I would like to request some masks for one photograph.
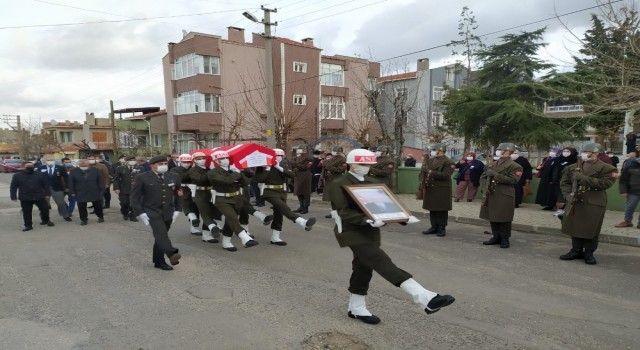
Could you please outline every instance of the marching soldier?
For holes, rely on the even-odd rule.
[[[114,192],[118,195],[120,206],[120,210],[124,220],[137,221],[130,204],[130,200],[131,186],[135,177],[141,172],[134,157],[133,156],[125,157],[125,164],[117,167],[113,183]]]
[[[348,167],[346,161],[346,159],[343,152],[343,148],[340,146],[334,146],[331,152],[331,158],[326,159],[322,165],[323,169],[324,185],[324,189],[322,199],[324,201],[329,201],[328,187],[331,182],[336,178],[342,175],[346,172]],[[332,218],[332,214],[330,214],[325,216],[325,218]]]
[[[168,168],[166,156],[155,156],[149,162],[153,171],[141,173],[136,176],[131,188],[131,205],[136,216],[146,225],[151,227],[155,242],[153,246],[153,259],[154,267],[163,270],[173,270],[172,265],[177,265],[181,256],[177,249],[173,247],[168,235],[171,224],[175,221],[180,212],[179,203],[174,193],[180,196],[182,192],[178,178],[173,174],[167,174]],[[164,254],[168,257],[171,265],[166,264]]]
[[[393,189],[393,178],[394,170],[396,165],[394,159],[391,157],[389,148],[386,146],[377,146],[374,151],[377,158],[377,163],[372,166],[370,175],[380,180],[380,182],[384,183],[389,189]]]
[[[243,246],[247,248],[258,245],[257,241],[253,240],[245,228],[242,227],[239,216],[248,217],[248,207],[245,202],[241,189],[246,186],[246,180],[238,169],[230,163],[229,154],[225,151],[220,150],[215,152],[211,155],[216,166],[207,173],[208,180],[211,185],[211,200],[215,206],[225,217],[225,221],[222,233],[222,248],[228,251],[237,251],[237,249],[231,242],[232,233],[235,233],[241,240]]]
[[[282,162],[284,157],[285,153],[282,149],[275,149],[276,157],[276,161],[275,165],[257,170],[256,175],[263,198],[273,205],[273,222],[271,223],[272,235],[270,243],[279,246],[284,246],[288,244],[281,239],[283,219],[284,216],[302,227],[307,231],[310,231],[315,223],[316,219],[312,217],[307,219],[293,213],[286,203],[287,195],[285,189],[287,177],[293,177],[293,172]]]
[[[369,324],[376,324],[380,322],[379,318],[367,310],[365,299],[374,270],[388,281],[408,293],[417,304],[428,314],[436,312],[455,301],[454,297],[447,295],[440,295],[426,289],[413,279],[411,274],[397,267],[380,247],[380,227],[384,226],[385,222],[368,218],[343,187],[351,185],[373,183],[376,179],[368,176],[371,165],[376,164],[375,154],[365,149],[353,149],[346,158],[350,168],[349,172],[335,179],[328,187],[332,206],[338,213],[334,230],[335,235],[340,247],[348,247],[353,251],[352,272],[349,285],[350,298],[348,309],[348,316]],[[420,221],[412,216],[408,223],[416,223]]]
[[[191,188],[193,188],[195,193],[195,185],[191,184],[188,174],[188,170],[193,166],[193,157],[189,154],[181,154],[178,158],[178,165],[170,169],[170,172],[176,175],[180,179],[182,188],[183,194],[179,199],[183,213],[188,217],[190,232],[194,235],[203,235],[199,227],[200,224],[199,213],[197,206],[194,201]]]
[[[305,146],[299,146],[296,150],[296,157],[294,161],[294,193],[298,198],[300,204],[299,208],[293,211],[294,213],[303,214],[307,214],[310,204],[312,176],[310,169],[312,165],[313,161],[305,152],[306,152]]]
[[[579,160],[576,164],[566,167],[563,172],[560,185],[562,193],[567,200],[567,205],[562,223],[562,232],[572,237],[572,249],[559,258],[563,260],[584,259],[585,263],[592,265],[597,263],[593,254],[597,248],[599,235],[603,222],[607,204],[606,190],[614,184],[617,173],[616,168],[598,159],[598,154],[602,151],[602,147],[595,143],[588,143],[583,146]]]
[[[420,175],[420,190],[424,192],[423,204],[422,208],[428,210],[431,223],[431,228],[421,233],[426,234],[435,234],[439,237],[446,236],[446,228],[448,221],[448,211],[452,210],[452,182],[451,177],[455,168],[455,163],[445,155],[447,145],[440,143],[431,146],[430,157],[423,165]]]
[[[495,245],[500,244],[500,248],[509,248],[510,244],[509,239],[511,235],[511,229],[515,207],[515,191],[514,186],[519,180],[523,173],[522,167],[511,159],[510,155],[515,151],[515,145],[511,143],[501,143],[494,154],[499,158],[494,162],[486,166],[485,170],[481,176],[485,181],[485,188],[484,190],[485,198],[480,211],[480,218],[490,221],[492,238],[482,243],[485,245]]]
[[[196,152],[191,155],[195,164],[186,173],[191,183],[191,189],[195,184],[195,195],[193,195],[193,200],[202,218],[204,226],[209,230],[202,230],[202,241],[212,243],[218,243],[219,228],[215,220],[220,214],[217,208],[214,207],[211,202],[211,185],[207,176],[206,161],[206,155],[202,152]]]

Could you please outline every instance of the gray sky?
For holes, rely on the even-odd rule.
[[[232,25],[246,28],[248,32],[262,32],[261,28],[240,15],[245,8],[261,19],[260,1],[242,0],[0,0],[0,27],[97,21],[216,12],[204,15],[153,20],[0,30],[0,102],[0,114],[18,114],[33,120],[84,120],[84,112],[95,112],[100,116],[106,116],[109,99],[113,99],[117,108],[140,106],[165,106],[161,62],[168,42],[179,41],[183,29],[226,36],[226,27]],[[273,0],[269,6],[279,8],[273,19],[280,21],[275,34],[297,40],[312,36],[324,54],[356,55],[379,60],[445,43],[456,38],[459,13],[465,4],[475,11],[479,35],[595,5],[595,0],[288,0]],[[555,20],[519,29],[530,30],[546,25],[548,29],[545,40],[550,44],[538,54],[564,70],[570,69],[571,56],[578,47],[576,40]],[[419,57],[430,57],[432,67],[454,62],[450,49],[446,48],[421,53],[382,64],[385,69],[412,68]],[[562,21],[580,36],[589,25],[590,14],[593,10],[564,17]],[[499,34],[484,37],[487,43],[495,42]]]

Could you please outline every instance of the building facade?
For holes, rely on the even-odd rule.
[[[88,153],[105,153],[109,158],[113,153],[115,146],[113,140],[113,129],[109,118],[100,118],[95,116],[94,113],[85,113],[85,122],[69,121],[59,122],[54,120],[42,123],[42,133],[50,135],[56,144],[51,146],[51,150],[59,157],[68,157],[76,159],[83,156]]]

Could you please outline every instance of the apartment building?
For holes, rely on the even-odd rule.
[[[221,144],[264,140],[267,106],[265,68],[265,44],[263,35],[252,33],[250,42],[246,42],[244,29],[230,26],[225,40],[221,36],[194,32],[186,33],[179,43],[169,43],[167,53],[163,58],[167,120],[167,127],[174,153],[186,152],[194,148],[211,147]],[[321,135],[344,134],[359,137],[350,127],[351,118],[360,112],[363,94],[360,83],[367,84],[379,76],[379,65],[361,59],[343,56],[321,56],[321,49],[315,46],[312,37],[298,41],[274,36],[272,43],[273,51],[273,72],[275,112],[276,127],[285,138],[288,146],[317,143]]]
[[[152,148],[156,151],[169,151],[169,144],[166,111],[156,107],[139,107],[135,108],[127,108],[113,111],[119,117],[115,119],[115,123],[118,133],[119,143],[119,147],[128,149],[144,147],[145,148]],[[124,113],[125,118],[121,118]]]
[[[59,156],[66,156],[72,158],[77,158],[91,152],[101,152],[109,156],[113,155],[114,144],[112,136],[112,128],[109,118],[100,118],[95,116],[94,113],[85,113],[85,122],[71,121],[58,122],[54,120],[42,123],[42,133],[50,135],[56,140]]]

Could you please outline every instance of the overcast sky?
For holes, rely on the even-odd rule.
[[[117,108],[140,106],[165,106],[161,62],[169,41],[180,41],[182,30],[219,34],[226,39],[226,27],[231,25],[246,28],[248,32],[262,32],[261,28],[243,17],[241,13],[245,8],[261,19],[260,1],[247,0],[0,0],[0,27],[119,20],[211,12],[217,13],[194,16],[152,20],[48,27],[37,27],[0,30],[0,114],[18,114],[33,120],[84,120],[84,112],[94,112],[100,116],[107,116],[109,99],[113,99]],[[594,0],[298,0],[273,0],[269,6],[278,8],[276,35],[298,40],[312,36],[324,54],[356,55],[379,60],[445,43],[456,38],[459,13],[465,4],[476,13],[480,34],[507,28],[596,5]],[[531,30],[547,25],[545,40],[550,45],[539,53],[541,57],[559,66],[561,70],[570,70],[571,55],[578,48],[576,40],[556,19],[517,30]],[[454,62],[450,48],[427,51],[382,64],[386,67],[411,67],[418,58],[429,57],[432,67]],[[591,10],[563,17],[564,23],[580,36],[588,26]],[[484,37],[487,43],[495,42],[500,34]]]

